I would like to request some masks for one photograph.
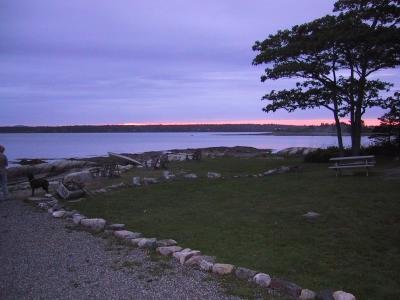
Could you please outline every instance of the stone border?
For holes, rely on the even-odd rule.
[[[59,204],[57,199],[50,195],[46,197],[29,197],[25,202],[29,202],[46,211],[55,218],[63,218],[93,233],[98,233],[103,232],[106,234],[111,235],[129,245],[143,249],[154,249],[160,256],[171,257],[177,260],[183,265],[190,266],[201,270],[205,272],[211,272],[221,276],[229,274],[233,274],[239,279],[254,283],[260,287],[270,291],[278,291],[285,295],[294,299],[307,300],[317,299],[326,300],[357,300],[353,294],[342,291],[324,290],[317,293],[311,290],[302,288],[296,284],[289,281],[269,276],[270,275],[246,268],[224,263],[216,263],[214,258],[202,255],[201,251],[188,248],[184,249],[178,245],[177,241],[170,239],[157,240],[156,238],[151,238],[143,237],[142,233],[125,230],[125,224],[108,224],[106,220],[101,218],[88,218],[81,214],[75,210],[71,211],[64,209],[64,206]]]

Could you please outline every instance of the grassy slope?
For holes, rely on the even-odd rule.
[[[305,164],[302,172],[265,177],[216,180],[199,179],[193,181],[187,180],[137,188],[132,188],[96,197],[76,205],[77,209],[89,216],[103,217],[111,221],[125,223],[129,229],[142,232],[147,236],[176,239],[184,246],[201,250],[205,254],[216,255],[219,261],[252,268],[280,277],[286,278],[310,289],[332,288],[351,291],[362,299],[394,299],[400,297],[400,282],[398,274],[400,267],[400,226],[399,179],[386,179],[377,172],[374,176],[347,176],[335,178],[333,172],[328,170],[326,165]],[[198,163],[192,162],[171,165],[175,171],[181,169],[192,170],[201,175],[208,171],[221,171],[224,175],[257,173],[279,165],[295,164],[299,162],[252,159],[239,159],[221,158]],[[323,214],[317,221],[310,221],[301,216],[308,211],[315,211]]]

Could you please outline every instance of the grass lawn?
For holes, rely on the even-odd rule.
[[[97,196],[76,204],[72,206],[89,217],[103,217],[109,221],[127,224],[127,229],[142,232],[149,237],[174,238],[183,246],[201,250],[204,254],[217,256],[217,261],[255,269],[277,277],[288,279],[306,288],[317,290],[329,288],[352,292],[359,299],[400,299],[400,177],[392,178],[383,175],[383,169],[390,167],[400,167],[399,163],[378,162],[378,166],[371,176],[345,176],[336,178],[333,171],[327,169],[325,164],[305,164],[295,159],[283,160],[219,158],[195,162],[173,163],[170,168],[177,173],[183,169],[201,175],[197,180],[179,179],[173,182],[127,189]],[[232,178],[231,175],[254,174],[279,166],[301,164],[302,172],[284,174],[258,178]],[[209,180],[204,176],[207,171],[221,172],[226,179]],[[319,212],[322,216],[312,222],[301,216],[308,211]],[[145,175],[153,172],[139,169],[125,174],[125,181],[137,174]]]

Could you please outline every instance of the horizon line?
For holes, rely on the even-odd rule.
[[[280,125],[303,126],[319,126],[323,123],[324,124],[335,125],[334,121],[331,119],[281,119],[269,120],[251,119],[249,120],[232,120],[210,121],[171,121],[149,122],[130,122],[114,123],[92,124],[75,124],[53,125],[0,125],[2,127],[15,127],[19,126],[32,127],[52,127],[75,126],[191,126],[200,125],[198,126],[207,125]],[[376,126],[380,124],[380,121],[377,119],[370,118],[363,120],[366,126]],[[344,120],[343,123],[349,124],[349,120]]]

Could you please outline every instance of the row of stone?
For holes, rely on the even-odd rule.
[[[268,170],[262,173],[257,174],[237,175],[233,175],[233,178],[254,177],[261,177],[291,172],[300,170],[298,166],[290,167],[285,166],[281,166],[281,167],[273,169]],[[132,182],[133,186],[138,186],[145,185],[156,184],[160,182],[160,180],[156,178],[145,177],[143,178],[136,176],[132,178]],[[169,171],[164,171],[162,176],[162,180],[173,180],[177,176]],[[223,178],[221,174],[216,172],[207,172],[207,178],[212,179],[216,179]],[[194,173],[188,173],[183,175],[183,178],[188,179],[197,179],[198,175]]]
[[[298,299],[305,300],[309,299],[355,300],[355,298],[352,294],[341,291],[323,291],[318,294],[308,289],[304,289],[293,283],[277,278],[271,278],[270,275],[241,267],[236,267],[231,264],[214,263],[216,258],[202,255],[201,251],[188,248],[183,249],[182,247],[178,246],[176,241],[171,239],[165,240],[157,240],[154,238],[144,238],[141,233],[133,232],[125,230],[118,230],[113,233],[115,237],[124,240],[131,245],[141,248],[147,248],[156,249],[157,253],[163,256],[171,256],[177,260],[183,265],[195,267],[201,270],[214,273],[220,275],[233,274],[240,279],[255,283],[261,287],[280,291],[287,295]]]
[[[333,291],[327,290],[317,293],[307,289],[303,289],[299,286],[291,282],[276,278],[272,278],[267,274],[241,267],[236,267],[231,264],[215,263],[215,258],[213,257],[202,255],[201,251],[188,248],[183,249],[182,247],[178,246],[176,241],[172,239],[157,240],[156,238],[145,238],[141,233],[125,230],[124,224],[113,224],[107,225],[106,219],[98,218],[87,218],[76,211],[69,211],[64,209],[52,198],[45,198],[43,202],[37,202],[39,207],[45,208],[56,218],[66,218],[71,219],[74,224],[79,225],[90,231],[98,233],[101,232],[111,235],[133,246],[145,249],[155,249],[157,253],[163,256],[170,256],[177,260],[183,265],[195,267],[201,270],[214,273],[220,275],[233,274],[239,279],[253,282],[261,287],[273,290],[277,290],[287,295],[296,299],[307,300],[315,299],[326,300],[355,300],[354,295],[341,291]]]

